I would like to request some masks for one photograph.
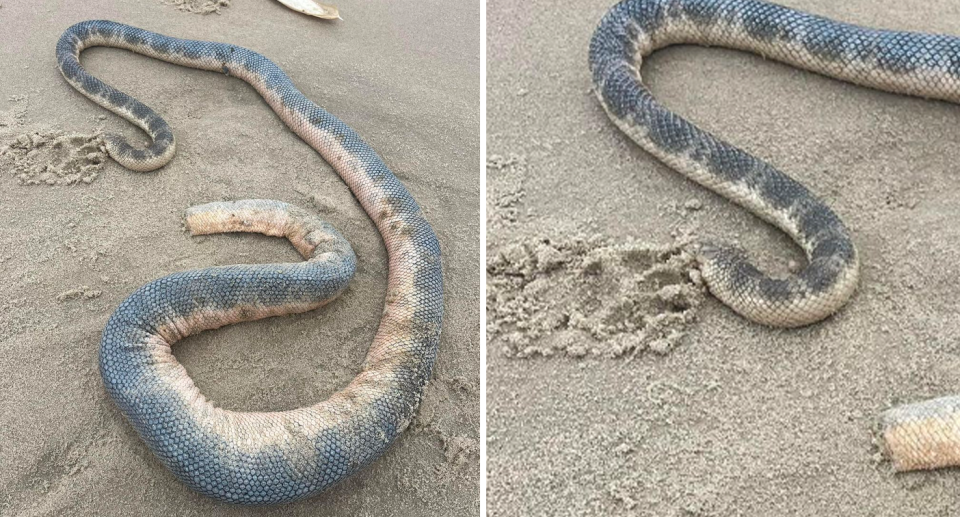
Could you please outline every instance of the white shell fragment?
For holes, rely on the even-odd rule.
[[[325,19],[341,19],[337,7],[320,3],[314,0],[277,0],[291,9],[312,16]]]

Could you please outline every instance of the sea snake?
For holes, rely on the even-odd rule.
[[[174,137],[167,123],[154,110],[86,73],[79,63],[79,53],[91,46],[118,47],[164,61],[239,77],[255,88],[287,126],[316,150],[338,173],[379,229],[389,257],[388,283],[381,323],[359,374],[348,386],[314,406],[278,412],[238,412],[217,408],[203,396],[170,351],[173,343],[187,336],[232,323],[309,310],[321,306],[344,289],[353,272],[355,257],[350,247],[332,227],[300,209],[276,201],[254,200],[208,204],[188,209],[186,223],[192,234],[242,231],[287,237],[307,260],[303,263],[223,266],[171,274],[142,286],[122,302],[105,327],[100,346],[100,371],[108,393],[145,442],[177,477],[195,490],[219,500],[245,504],[280,503],[310,496],[349,476],[377,458],[411,422],[432,371],[438,349],[443,304],[440,250],[437,238],[414,199],[373,150],[352,129],[300,93],[279,67],[258,53],[229,44],[178,39],[109,21],[84,21],[65,30],[56,47],[58,66],[67,82],[91,100],[144,129],[153,141],[145,150],[135,147],[120,136],[105,136],[108,154],[123,166],[141,172],[164,166],[174,155]]]
[[[641,60],[658,49],[675,44],[695,44],[745,50],[801,68],[860,85],[892,92],[960,103],[960,38],[942,35],[872,29],[835,21],[759,0],[624,0],[606,12],[590,41],[589,62],[595,92],[610,119],[642,148],[685,176],[740,205],[787,233],[805,252],[809,262],[800,273],[784,278],[773,278],[761,272],[735,247],[703,242],[694,252],[704,281],[711,293],[738,313],[754,321],[777,327],[796,327],[816,322],[834,313],[854,294],[859,276],[859,257],[849,232],[837,215],[808,189],[764,161],[708,133],[662,106],[642,83]],[[960,465],[960,397],[950,397],[896,407],[882,414],[878,432],[883,447],[897,470],[927,469]]]

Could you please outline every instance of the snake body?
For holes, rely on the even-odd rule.
[[[360,372],[348,386],[314,406],[264,413],[230,411],[216,407],[203,396],[171,353],[171,345],[186,336],[228,324],[313,309],[329,301],[345,288],[355,265],[354,253],[336,230],[302,210],[280,202],[264,200],[212,203],[187,210],[187,227],[195,234],[234,231],[256,232],[287,237],[307,260],[303,263],[225,266],[171,274],[142,286],[122,302],[105,327],[100,346],[100,370],[107,391],[150,448],[175,475],[192,488],[219,500],[247,504],[278,503],[306,497],[333,485],[376,459],[410,423],[431,374],[438,348],[442,314],[442,283],[439,244],[433,231],[414,199],[378,156],[350,127],[305,97],[275,63],[251,50],[227,44],[178,39],[109,21],[85,21],[68,28],[56,45],[57,61],[63,77],[84,96],[144,129],[152,138],[149,147],[140,150],[118,135],[104,138],[109,155],[128,168],[143,172],[161,167],[175,155],[174,135],[165,121],[150,108],[83,71],[78,58],[83,49],[94,46],[118,47],[175,64],[238,76],[255,88],[283,121],[334,168],[375,223],[385,243],[389,259],[388,287],[381,323]]]
[[[642,60],[656,50],[673,44],[695,44],[745,50],[798,67],[852,83],[898,93],[960,103],[960,38],[944,35],[873,29],[844,23],[759,0],[624,0],[609,10],[599,24],[590,42],[589,61],[595,92],[610,119],[642,148],[685,176],[740,205],[787,233],[805,252],[809,263],[799,273],[780,279],[761,273],[737,248],[711,243],[701,244],[696,254],[703,279],[711,293],[738,313],[754,321],[772,326],[789,327],[807,325],[832,315],[853,295],[859,278],[859,257],[849,232],[837,215],[808,189],[769,164],[699,128],[661,105],[643,84],[640,71]],[[928,469],[960,464],[960,397],[947,397],[893,408],[882,415],[879,433],[886,451],[898,470]]]

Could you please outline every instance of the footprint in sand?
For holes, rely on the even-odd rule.
[[[487,268],[488,289],[487,302],[488,340],[499,341],[505,354],[512,357],[548,356],[560,353],[575,357],[590,355],[609,357],[632,356],[644,350],[667,354],[682,338],[686,328],[694,319],[703,297],[703,290],[698,284],[692,257],[679,246],[657,247],[635,242],[614,242],[607,238],[597,236],[567,238],[560,240],[540,238],[516,242],[488,255]]]
[[[21,185],[70,185],[80,183],[90,183],[96,179],[102,169],[107,156],[99,136],[55,131],[25,133],[15,137],[0,148],[0,168],[9,171]]]

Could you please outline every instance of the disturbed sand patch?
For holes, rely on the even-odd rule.
[[[163,4],[174,6],[180,11],[198,14],[209,14],[213,13],[220,14],[220,8],[230,6],[230,0],[164,0]]]
[[[0,164],[14,176],[21,185],[69,185],[82,182],[88,184],[95,180],[102,169],[107,157],[100,135],[92,134],[65,133],[61,131],[36,131],[14,137],[0,149]]]
[[[82,299],[89,300],[101,296],[103,291],[94,289],[89,286],[85,285],[80,287],[67,290],[57,295],[55,299],[59,302],[63,302]]]
[[[486,266],[488,291],[486,303],[488,339],[502,346],[501,351],[509,357],[551,356],[560,353],[574,357],[590,355],[608,357],[633,356],[645,350],[663,354],[673,349],[683,338],[703,299],[703,292],[693,258],[681,245],[655,246],[635,241],[615,242],[601,235],[558,239],[538,238],[515,242],[489,254]]]

